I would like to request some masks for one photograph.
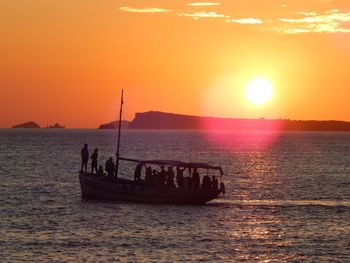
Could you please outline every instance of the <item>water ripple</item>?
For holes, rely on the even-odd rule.
[[[350,133],[281,133],[267,144],[264,140],[271,137],[265,133],[210,132],[206,133],[187,131],[127,131],[122,134],[123,141],[121,151],[125,156],[137,158],[172,159],[199,161],[222,165],[227,173],[225,180],[227,193],[224,197],[205,206],[186,206],[87,201],[81,198],[77,174],[80,148],[87,141],[91,148],[99,147],[101,162],[114,154],[115,133],[111,131],[79,130],[40,130],[34,131],[0,130],[0,262],[221,262],[350,262],[350,167],[348,157],[350,146]],[[134,167],[121,167],[122,174],[132,175]],[[190,157],[189,144],[192,149]]]

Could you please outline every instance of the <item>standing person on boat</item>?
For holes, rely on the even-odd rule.
[[[219,185],[217,177],[213,175],[212,178],[212,189],[213,187],[216,191],[218,189],[218,185]]]
[[[134,180],[137,181],[141,180],[141,172],[143,165],[144,164],[140,163],[136,166],[134,174]]]
[[[161,165],[161,170],[158,175],[159,177],[159,184],[161,185],[165,185],[166,179],[166,172],[163,165]]]
[[[174,176],[173,168],[170,166],[169,166],[167,171],[166,174],[167,186],[170,187],[175,187],[174,180],[175,174]]]
[[[151,181],[151,185],[158,185],[159,177],[156,170],[154,169],[152,172]]]
[[[106,162],[105,167],[106,172],[108,173],[108,177],[113,177],[114,175],[114,166],[115,168],[114,164],[113,159],[111,156]]]
[[[209,175],[205,175],[203,178],[202,184],[202,188],[207,189],[211,188],[212,183],[210,178]]]
[[[145,179],[145,183],[148,185],[152,184],[151,183],[152,173],[152,169],[149,165],[149,167],[146,167]]]
[[[198,171],[197,173],[197,168],[194,168],[194,170],[192,176],[192,184],[193,184],[195,188],[199,188],[200,184],[200,177]]]
[[[87,166],[89,157],[88,144],[84,144],[83,148],[81,150],[81,157],[82,161],[81,168],[82,172],[84,168],[85,174],[87,171]]]
[[[178,165],[176,169],[177,170],[177,174],[176,177],[177,183],[179,188],[182,188],[184,184],[184,178],[183,173],[185,169],[185,166],[182,170]]]
[[[185,178],[184,176],[183,182],[183,186],[182,187],[186,189],[189,189],[190,187],[190,177],[186,176]]]
[[[97,169],[98,165],[97,161],[98,157],[98,149],[95,149],[93,154],[91,156],[91,161],[92,159],[91,166],[91,173],[92,175],[95,169],[96,173],[97,175]]]

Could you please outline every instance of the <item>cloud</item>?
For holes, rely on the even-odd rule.
[[[304,12],[300,11],[302,12],[297,12],[298,15],[309,16],[317,16],[317,13],[315,12]]]
[[[170,10],[161,8],[150,7],[148,8],[136,8],[125,6],[123,7],[118,8],[123,11],[137,13],[161,13],[170,12]]]
[[[228,16],[214,12],[210,11],[212,12],[204,12],[186,13],[180,13],[177,15],[182,16],[191,17],[195,19],[204,18],[224,18],[228,17]]]
[[[336,9],[332,9],[320,14],[315,12],[299,12],[296,14],[304,16],[300,18],[283,18],[277,19],[281,22],[288,25],[281,26],[283,27],[280,30],[286,33],[304,33],[308,32],[331,33],[335,33],[339,32],[348,33],[350,32],[350,13],[343,13]],[[294,25],[291,28],[288,24]]]
[[[216,6],[221,4],[217,2],[192,2],[194,3],[189,3],[186,5],[193,6]]]
[[[264,25],[258,28],[264,31],[276,31],[282,33],[289,34],[312,33],[316,32],[319,33],[350,33],[350,12],[342,12],[337,9],[332,9],[324,12],[308,11],[301,11],[294,13],[294,17],[287,17],[268,19],[263,22],[260,18],[256,17],[236,18],[230,15],[213,11],[190,12],[182,11],[173,11],[168,9],[155,7],[137,8],[126,6],[118,8],[122,11],[136,13],[167,13],[171,12],[173,15],[187,17],[198,20],[199,19],[221,19],[223,22],[244,25]],[[186,4],[190,6],[211,6],[220,5],[220,2],[193,2]]]
[[[261,19],[255,18],[243,18],[239,19],[230,19],[226,21],[230,23],[247,24],[263,24],[263,21]]]

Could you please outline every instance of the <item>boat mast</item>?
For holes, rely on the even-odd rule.
[[[120,105],[120,110],[119,121],[118,134],[117,149],[116,158],[117,156],[116,163],[116,178],[118,177],[119,163],[119,156],[120,142],[121,126],[122,115],[123,101],[123,89],[122,89]]]

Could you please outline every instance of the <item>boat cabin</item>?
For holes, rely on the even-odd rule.
[[[211,188],[218,189],[219,185],[219,178],[222,183],[223,172],[221,166],[215,166],[204,163],[189,163],[180,161],[168,160],[139,160],[120,157],[118,160],[136,163],[136,166],[134,172],[134,182],[137,184],[142,184],[146,186],[152,186],[174,188],[202,188],[209,189]]]

